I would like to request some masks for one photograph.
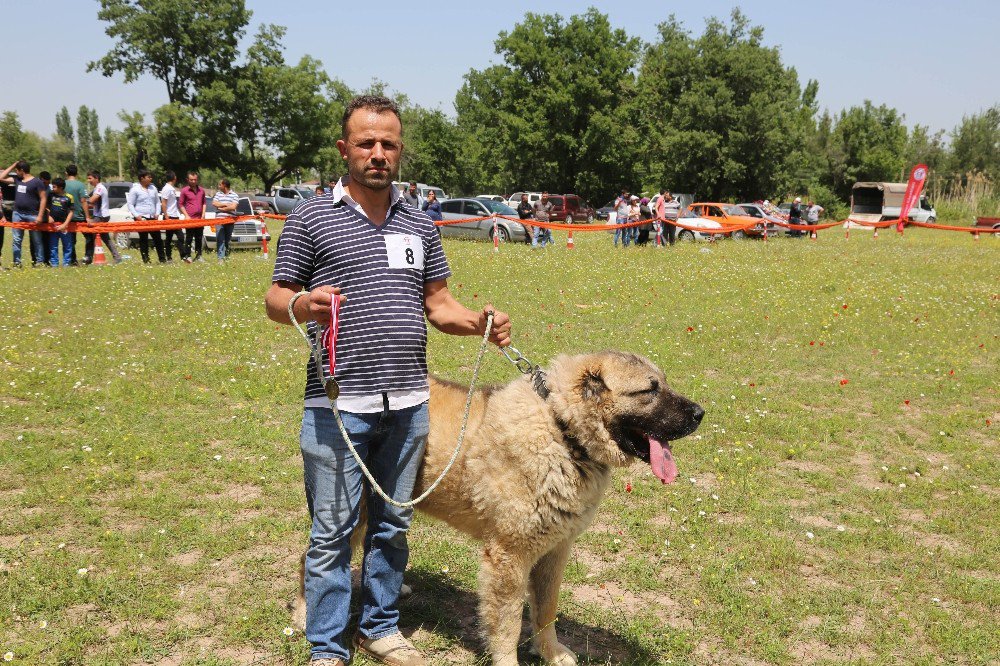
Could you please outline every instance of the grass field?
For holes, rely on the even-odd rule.
[[[487,244],[446,240],[456,296],[474,308],[489,300],[512,314],[516,346],[542,365],[558,353],[617,348],[644,353],[663,368],[675,389],[700,402],[708,412],[699,432],[673,446],[682,477],[662,487],[641,463],[619,471],[595,523],[574,548],[561,603],[560,637],[590,664],[996,664],[1000,653],[1000,392],[1000,240],[934,231],[850,235],[834,228],[816,242],[783,239],[613,251],[606,234],[577,234],[575,251],[505,246],[497,256]],[[225,265],[206,264],[7,271],[0,274],[0,647],[15,664],[161,665],[303,664],[309,647],[299,632],[286,636],[297,561],[308,534],[297,438],[306,350],[294,330],[269,323],[261,307],[272,264],[242,252]],[[476,545],[440,524],[418,516],[411,535],[411,596],[403,605],[404,628],[436,663],[484,663],[475,620]],[[431,371],[457,381],[468,382],[477,341],[430,334]],[[508,382],[516,371],[492,352],[484,363],[482,381]]]

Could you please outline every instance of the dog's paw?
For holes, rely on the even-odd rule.
[[[306,605],[298,600],[293,603],[292,609],[291,624],[293,629],[303,633],[305,632],[306,618]]]
[[[575,654],[568,648],[556,640],[553,644],[543,645],[536,641],[533,641],[530,651],[533,654],[541,657],[548,664],[555,666],[577,666],[578,662]]]

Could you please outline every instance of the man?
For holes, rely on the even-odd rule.
[[[55,178],[52,182],[50,195],[47,208],[47,222],[56,225],[56,230],[50,233],[50,242],[48,260],[51,267],[60,267],[59,246],[61,241],[63,250],[63,266],[69,266],[72,258],[71,234],[66,231],[74,213],[74,199],[66,193],[66,181],[62,178]]]
[[[677,228],[674,224],[670,224],[669,221],[675,222],[679,219],[680,211],[680,202],[671,195],[670,191],[664,191],[664,218],[667,220],[666,227],[668,241],[671,246],[675,244],[677,236]]]
[[[177,177],[173,171],[168,170],[165,175],[165,182],[160,191],[160,202],[164,220],[181,220],[181,215],[178,203],[179,199],[176,183]],[[186,263],[192,263],[187,251],[187,245],[185,241],[185,234],[183,229],[167,229],[165,233],[164,246],[167,262],[172,262],[172,249],[171,245],[172,237],[176,235],[178,255]]]
[[[235,217],[239,199],[238,195],[231,190],[231,182],[223,177],[219,182],[217,191],[213,197],[213,206],[217,209],[216,220],[224,220]],[[234,228],[234,220],[216,225],[217,258],[220,263],[224,262],[228,253]]]
[[[107,223],[110,219],[109,193],[106,187],[101,181],[101,173],[97,170],[90,170],[87,176],[88,183],[92,188],[88,200],[87,198],[89,215],[87,221],[93,224],[102,223]],[[85,237],[85,253],[84,264],[89,266],[93,261],[96,244],[95,234],[87,233]],[[106,248],[111,252],[115,264],[121,263],[122,258],[111,238],[109,233],[101,233],[100,236]]]
[[[308,294],[295,302],[296,320],[308,321],[313,336],[330,321],[332,298],[339,298],[341,305],[335,376],[341,388],[337,404],[350,437],[379,484],[397,501],[410,500],[429,430],[425,318],[443,332],[456,335],[484,335],[488,306],[480,313],[464,308],[449,292],[447,282],[450,272],[437,231],[427,216],[407,205],[392,184],[403,150],[401,122],[397,105],[385,97],[365,95],[352,100],[344,111],[339,149],[350,174],[339,182],[330,197],[314,198],[302,203],[287,218],[266,303],[269,318],[288,325],[287,305],[293,294],[307,288]],[[311,361],[307,368],[306,403],[300,437],[307,501],[313,521],[305,564],[307,616],[306,636],[312,644],[311,666],[344,666],[351,656],[345,642],[351,595],[350,536],[358,518],[358,503],[366,484],[342,438]],[[428,662],[398,631],[398,598],[408,558],[406,536],[413,510],[393,507],[374,494],[368,494],[368,527],[362,573],[363,598],[356,649],[392,666],[422,666]],[[501,346],[509,344],[510,322],[506,314],[497,311],[489,339]]]
[[[129,211],[137,223],[157,220],[160,208],[159,195],[156,187],[152,184],[153,175],[148,169],[143,169],[138,172],[138,182],[134,183],[126,196],[126,203]],[[158,258],[159,263],[165,263],[166,259],[162,237],[159,230],[153,231],[139,231],[139,238],[140,251],[144,265],[150,263],[148,242],[151,235]]]
[[[528,193],[522,193],[520,201],[516,209],[519,217],[528,234],[532,239],[532,246],[536,247],[536,239],[534,234],[535,228],[530,224],[534,211],[533,207],[529,201]]]
[[[534,203],[534,216],[536,221],[548,223],[550,220],[552,211],[554,207],[549,200],[547,192],[541,194],[540,200]],[[533,232],[532,243],[532,247],[540,246],[544,248],[546,244],[554,245],[551,229],[539,227],[535,227]]]
[[[422,198],[419,193],[417,183],[412,181],[409,185],[409,189],[403,194],[403,200],[417,210],[422,210]]]
[[[789,224],[796,225],[801,225],[802,222],[801,217],[801,197],[795,197],[789,211]],[[797,229],[788,230],[789,235],[800,236],[805,235],[803,230]]]
[[[72,222],[81,224],[87,221],[85,206],[86,198],[86,187],[78,178],[78,168],[76,164],[68,164],[65,168],[65,192],[73,201],[73,211]],[[70,264],[77,267],[79,264],[76,252],[76,232],[69,232],[71,252]]]
[[[187,174],[187,185],[180,190],[179,209],[184,219],[204,219],[207,205],[205,190],[199,186],[199,173],[192,171]],[[202,261],[202,250],[204,230],[203,226],[188,228],[186,234],[186,253],[189,259],[191,258],[193,242],[195,255],[194,261]]]
[[[654,223],[654,228],[656,235],[656,248],[664,246],[663,229],[664,226],[673,226],[663,221],[666,216],[666,198],[667,192],[665,189],[661,189],[655,200],[654,218],[658,221]]]
[[[615,202],[615,225],[625,225],[628,221],[629,205],[630,201],[627,192],[623,190],[622,194]],[[616,226],[613,242],[616,248],[621,238],[624,247],[628,247],[629,228],[625,227]]]
[[[818,225],[821,213],[826,209],[812,201],[809,200],[806,213],[808,226]]]
[[[43,181],[30,173],[30,164],[23,160],[19,160],[0,173],[0,181],[14,184],[16,189],[12,221],[37,223],[39,217],[46,209],[48,198],[48,187]],[[44,265],[45,249],[42,245],[43,237],[40,231],[32,229],[29,235],[30,250],[34,257],[34,266]],[[24,229],[14,228],[12,234],[13,266],[20,269],[24,234]],[[16,174],[10,175],[12,171]]]

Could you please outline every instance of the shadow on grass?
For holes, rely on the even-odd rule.
[[[414,590],[413,595],[401,602],[401,630],[407,635],[420,628],[459,644],[467,650],[477,655],[476,664],[490,664],[477,618],[478,594],[457,585],[452,580],[440,573],[412,568],[406,575],[406,581]],[[556,629],[559,640],[577,654],[580,664],[627,664],[637,666],[659,664],[660,658],[632,637],[611,629],[600,627],[560,614]],[[542,660],[530,653],[531,630],[525,606],[518,656],[520,663],[540,664]]]

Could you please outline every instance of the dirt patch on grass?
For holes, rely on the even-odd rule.
[[[818,473],[832,475],[834,474],[834,470],[828,466],[818,462],[792,459],[786,460],[779,464],[779,469],[785,468],[800,472],[809,473]]]
[[[811,516],[803,516],[796,518],[797,520],[805,525],[816,528],[829,529],[836,529],[836,524],[821,516]]]
[[[876,463],[874,457],[869,453],[865,451],[858,451],[851,457],[850,462],[856,469],[855,473],[852,476],[856,485],[868,490],[883,489],[885,486],[878,477],[875,471],[876,467]]]
[[[190,566],[195,564],[202,558],[203,554],[199,549],[172,556],[168,560],[171,564],[181,566]]]
[[[646,609],[662,621],[675,628],[684,629],[693,629],[693,622],[683,611],[682,606],[665,594],[645,593],[637,594],[624,588],[615,582],[610,581],[599,585],[578,585],[569,587],[574,601],[579,603],[596,605],[613,610],[624,615],[633,615],[636,609]]]

